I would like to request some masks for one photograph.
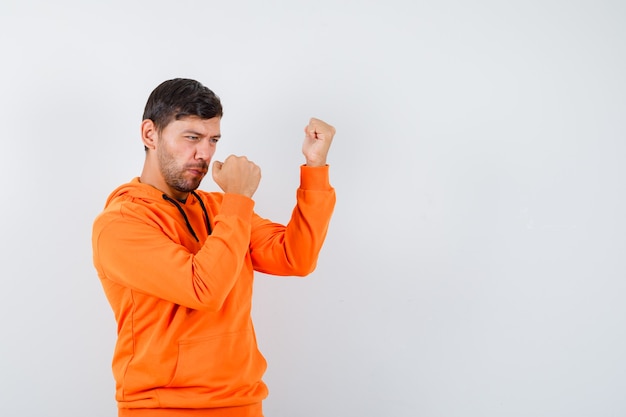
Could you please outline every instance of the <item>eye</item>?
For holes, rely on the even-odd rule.
[[[219,138],[211,138],[210,141],[212,144],[217,144],[217,143],[219,140]]]
[[[188,139],[192,141],[196,141],[200,138],[198,136],[188,135],[189,136],[184,136]]]

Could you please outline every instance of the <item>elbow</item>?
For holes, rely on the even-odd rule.
[[[315,270],[317,265],[316,262],[312,262],[307,264],[293,265],[292,268],[292,275],[298,277],[305,277],[309,275]]]
[[[205,294],[200,296],[196,295],[195,301],[191,304],[187,306],[193,309],[211,313],[215,313],[221,310],[226,302],[224,298],[216,296],[209,296]]]
[[[317,268],[318,252],[316,251],[309,251],[300,249],[299,251],[286,252],[286,259],[290,275],[298,277],[305,277],[313,272]]]
[[[228,295],[228,291],[222,291],[222,289],[213,288],[211,285],[207,285],[203,280],[195,280],[193,290],[194,294],[193,294],[197,304],[196,308],[203,311],[215,313],[222,309],[226,301]]]
[[[225,300],[221,299],[213,298],[202,303],[202,310],[206,312],[215,313],[221,310],[224,304]]]

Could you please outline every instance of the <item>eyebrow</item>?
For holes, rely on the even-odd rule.
[[[188,129],[185,130],[180,133],[185,134],[190,134],[196,136],[207,136],[203,134],[194,130]],[[211,136],[211,138],[221,138],[221,134],[219,134],[217,135]]]

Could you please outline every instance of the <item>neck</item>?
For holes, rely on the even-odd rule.
[[[165,194],[169,197],[184,203],[188,199],[189,192],[181,192],[169,186],[161,174],[158,166],[151,164],[149,158],[146,159],[141,175],[139,179],[141,183],[149,185],[157,189]]]

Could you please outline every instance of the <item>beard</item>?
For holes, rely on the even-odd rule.
[[[161,172],[168,186],[178,191],[187,193],[196,190],[199,186],[204,176],[191,176],[191,178],[186,178],[185,175],[189,169],[199,170],[206,173],[209,165],[205,162],[200,162],[193,164],[178,165],[174,157],[167,148],[161,146],[157,151],[157,155],[159,162]]]

